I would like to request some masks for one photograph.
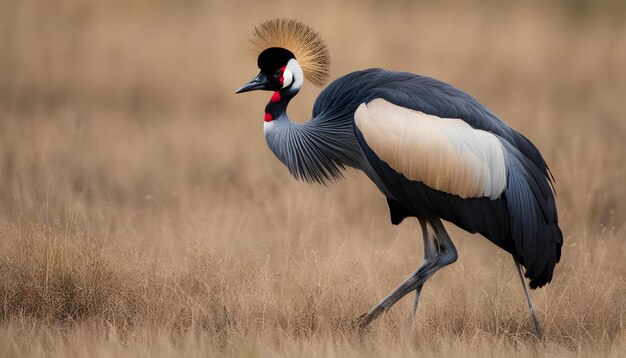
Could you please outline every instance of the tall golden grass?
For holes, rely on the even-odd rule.
[[[109,1],[105,2],[0,0],[0,356],[408,356],[623,356],[626,351],[625,175],[626,93],[626,30],[621,2],[527,2],[516,5],[498,2],[304,2]],[[418,265],[422,254],[418,224],[412,220],[394,228],[389,222],[385,200],[364,175],[350,170],[346,179],[323,188],[294,181],[265,147],[261,126],[266,94],[235,96],[233,91],[256,74],[255,58],[246,41],[255,24],[275,16],[298,18],[316,28],[328,42],[332,57],[332,79],[353,70],[376,66],[415,72],[445,80],[473,94],[540,147],[555,174],[561,223],[565,236],[563,256],[550,286],[532,292],[546,339],[537,343],[511,258],[484,239],[448,226],[461,255],[457,263],[437,274],[425,287],[414,324],[410,312],[411,299],[404,299],[363,335],[353,329],[353,320],[384,296]],[[318,89],[308,85],[290,107],[290,116],[306,121]]]

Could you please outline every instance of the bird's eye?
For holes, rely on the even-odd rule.
[[[275,71],[274,76],[274,77],[279,78],[282,76],[282,71],[279,69]]]

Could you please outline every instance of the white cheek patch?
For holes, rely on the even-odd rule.
[[[292,84],[293,78],[293,74],[290,70],[286,68],[284,71],[283,76],[283,84],[282,88],[285,88]]]
[[[304,79],[304,75],[302,70],[296,59],[290,59],[287,64],[286,69],[287,70],[288,70],[292,73],[293,81],[291,88],[295,90],[299,90],[301,87],[303,83]]]

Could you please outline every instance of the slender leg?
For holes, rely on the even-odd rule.
[[[521,269],[521,266],[514,256],[515,267],[516,265],[517,270],[524,292],[530,312],[531,318],[533,322],[538,339],[541,340],[542,338],[542,331],[538,320],[535,313],[535,309],[525,283]]]
[[[413,308],[412,313],[413,311],[413,323],[415,322],[416,316],[416,312],[419,300],[423,286],[424,285],[422,285],[415,289],[415,296]]]
[[[456,261],[458,256],[455,248],[439,218],[430,218],[425,220],[432,228],[434,232],[434,245],[428,244],[425,245],[425,259],[423,264],[404,282],[367,313],[363,315],[359,318],[359,322],[360,328],[365,328],[379,316],[388,310],[399,300],[407,294],[416,290],[416,301],[418,301],[422,286],[434,273],[443,267]],[[435,253],[431,258],[427,255]]]
[[[435,237],[430,237],[428,228],[429,224],[427,220],[419,218],[418,220],[420,224],[422,232],[424,245],[424,252],[425,260],[428,258],[433,258],[437,255],[438,251],[438,247],[436,239],[436,234]],[[435,231],[431,224],[432,231]]]
[[[425,219],[418,218],[422,232],[423,240],[424,255],[424,259],[421,264],[417,270],[418,271],[426,266],[434,260],[437,256],[437,244],[435,239],[429,234],[428,229],[428,223]],[[421,292],[423,285],[419,285],[415,290],[415,296],[413,308],[413,321],[415,321],[416,313],[417,308]]]

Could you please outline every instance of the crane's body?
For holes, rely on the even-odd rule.
[[[425,255],[423,263],[414,274],[362,318],[362,324],[367,325],[407,293],[416,291],[415,308],[424,283],[440,268],[455,261],[457,252],[440,220],[448,221],[471,233],[479,233],[512,255],[524,267],[532,289],[550,283],[556,263],[560,260],[562,236],[559,227],[550,173],[542,156],[531,142],[502,121],[498,117],[470,95],[438,80],[409,73],[372,69],[354,72],[337,79],[324,89],[315,102],[311,119],[304,123],[292,123],[286,114],[287,105],[300,89],[305,77],[322,83],[325,68],[315,68],[306,56],[317,55],[317,62],[328,65],[320,46],[300,57],[281,46],[265,46],[259,57],[260,75],[237,92],[259,89],[275,90],[265,110],[264,132],[269,148],[297,179],[322,183],[341,177],[343,168],[351,167],[361,170],[373,181],[387,199],[392,223],[396,225],[409,216],[418,218],[422,228]],[[301,38],[311,42],[310,28],[290,20],[271,20],[256,31],[257,37],[271,44],[273,32],[286,32],[297,40]],[[299,63],[299,57],[305,58],[304,66]],[[307,46],[296,41],[295,46]]]

